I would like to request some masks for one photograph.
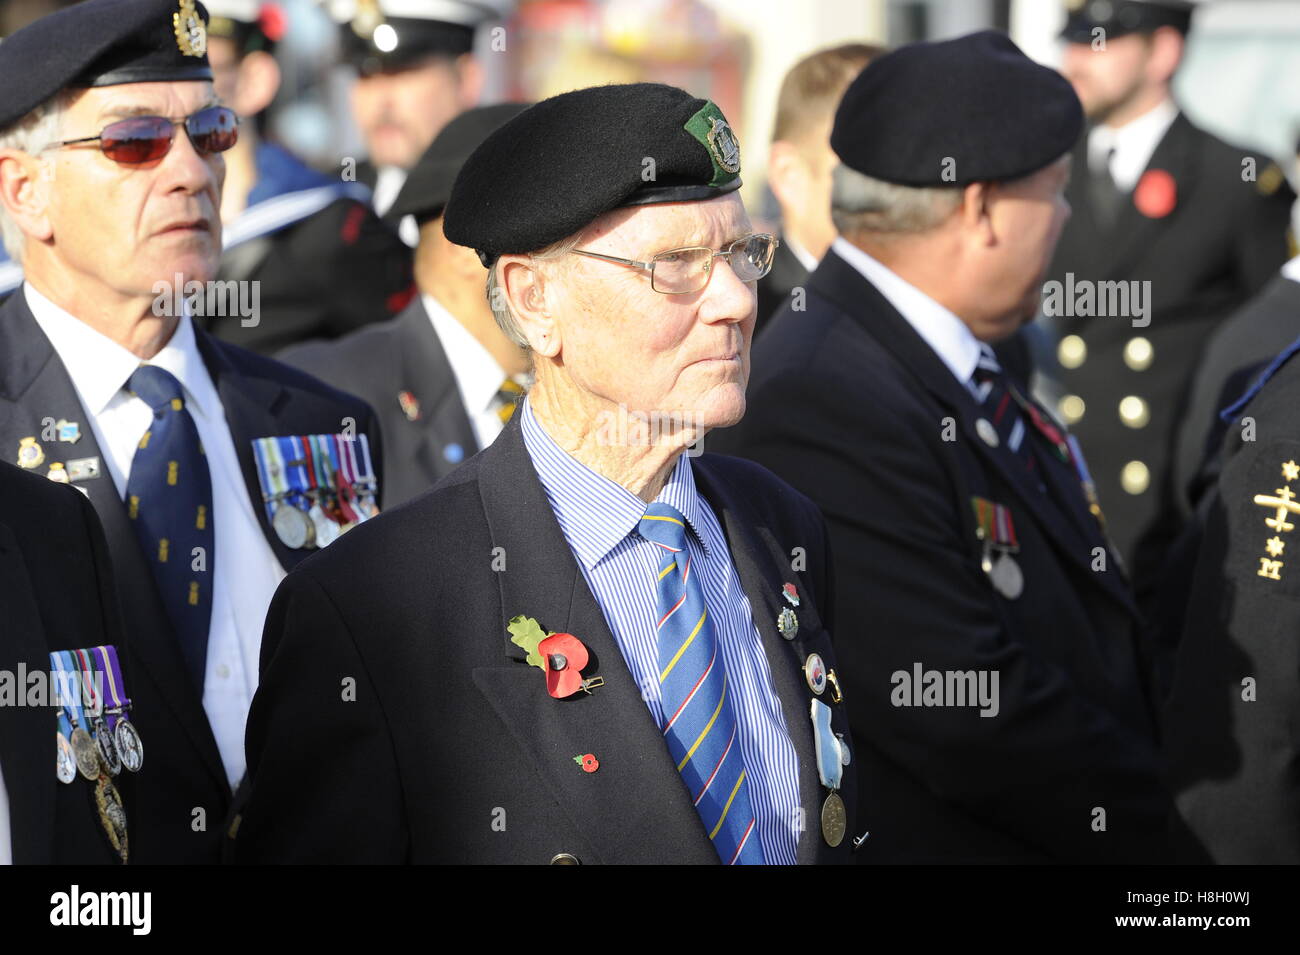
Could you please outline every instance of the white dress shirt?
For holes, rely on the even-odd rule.
[[[1115,149],[1110,159],[1110,174],[1119,189],[1124,192],[1132,192],[1160,142],[1180,112],[1172,99],[1166,99],[1141,116],[1120,127],[1098,125],[1089,131],[1087,148],[1090,169],[1099,170],[1111,149]]]
[[[488,350],[453,316],[431,295],[423,294],[421,298],[453,371],[462,403],[467,412],[479,449],[488,447],[505,427],[498,413],[502,405],[497,394],[508,376]]]
[[[377,215],[383,216],[394,204],[409,174],[407,170],[393,166],[377,167],[376,183],[372,193],[373,207]],[[400,238],[409,246],[413,248],[418,244],[419,228],[413,215],[406,215],[399,222],[398,231]]]
[[[971,380],[980,359],[981,346],[967,325],[956,315],[868,254],[841,237],[837,237],[830,247],[876,287],[949,368],[958,381],[979,400]]]
[[[788,235],[783,235],[780,240],[808,272],[813,272],[819,263],[819,259]]]
[[[266,610],[284,573],[256,518],[219,396],[199,351],[189,315],[184,315],[167,345],[148,362],[174,374],[184,388],[185,404],[196,425],[211,476],[215,538],[213,594],[203,701],[231,787],[235,787],[245,772],[244,729],[250,703],[257,686],[260,643]],[[127,349],[98,333],[25,283],[24,292],[33,315],[67,369],[120,498],[124,498],[135,448],[154,417],[147,403],[124,390],[129,377],[142,362]]]

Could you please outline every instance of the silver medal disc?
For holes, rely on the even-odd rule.
[[[323,510],[318,503],[313,503],[309,516],[314,528],[316,546],[324,548],[338,537],[340,532],[339,527]]]
[[[1023,574],[1018,565],[1010,555],[1003,553],[997,558],[990,572],[991,581],[998,592],[1008,599],[1016,599],[1022,594],[1024,583]]]
[[[130,772],[137,772],[141,769],[143,760],[143,744],[133,724],[123,715],[118,721],[114,731],[116,744],[123,766]]]
[[[315,529],[309,516],[297,507],[288,502],[283,502],[276,510],[272,520],[273,527],[281,542],[290,549],[300,549],[314,545]]]
[[[77,773],[77,763],[71,744],[65,735],[61,732],[56,732],[57,753],[56,760],[56,775],[59,781],[66,784],[70,784],[75,780]]]
[[[94,739],[103,765],[111,775],[115,776],[121,773],[123,764],[114,742],[113,735],[102,719],[95,721]]]

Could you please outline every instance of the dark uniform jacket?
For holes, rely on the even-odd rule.
[[[637,686],[561,531],[525,447],[517,415],[495,442],[427,494],[360,527],[285,578],[272,604],[262,650],[262,676],[246,735],[251,789],[235,842],[240,862],[333,862],[546,863],[565,852],[582,863],[718,863],[715,851]],[[835,850],[825,844],[818,820],[823,798],[813,750],[809,689],[801,670],[805,654],[816,651],[835,667],[830,635],[828,560],[822,522],[808,501],[754,465],[707,455],[692,462],[698,489],[717,514],[754,615],[799,763],[799,788],[809,824],[799,843],[799,862],[844,861],[851,851],[857,758],[845,770],[843,790],[851,832]],[[593,658],[585,673],[603,676],[604,686],[562,701],[547,695],[544,676],[509,639],[507,621],[520,613],[583,641]],[[797,584],[799,633],[788,643],[775,628],[785,581]],[[847,734],[847,716],[826,694],[835,730]],[[599,759],[598,771],[585,774],[573,758],[586,753]],[[790,549],[806,548],[805,571],[790,571]],[[353,701],[343,701],[347,680],[356,687]]]
[[[705,438],[706,449],[746,455],[770,468],[812,498],[826,516],[835,555],[837,643],[854,730],[861,786],[859,823],[870,835],[858,856],[872,862],[1151,861],[1162,851],[1168,815],[1146,687],[1147,667],[1130,592],[1103,540],[1073,470],[1041,448],[1036,457],[1049,486],[1041,490],[1019,459],[979,437],[980,406],[931,348],[874,287],[832,249],[809,279],[807,312],[782,311],[754,352],[747,414],[736,428]],[[999,595],[981,566],[983,550],[972,500],[976,495],[1011,509],[1024,590],[1015,600]],[[968,706],[904,706],[921,695],[903,692],[918,667],[924,671],[985,671],[998,677],[996,716]],[[1031,427],[1025,441],[1043,441]]]
[[[1227,429],[1217,481],[1201,503],[1195,524],[1174,551],[1176,557],[1177,607],[1169,622],[1177,648],[1172,689],[1162,718],[1178,809],[1192,837],[1187,848],[1192,857],[1203,854],[1220,863],[1300,863],[1300,638],[1300,572],[1295,551],[1300,548],[1296,501],[1300,496],[1300,426],[1295,418],[1300,399],[1300,363],[1291,353],[1254,396],[1236,411],[1237,424]],[[1240,421],[1246,416],[1254,419],[1253,440],[1246,440]]]
[[[205,316],[199,323],[216,337],[267,356],[298,341],[335,338],[370,323],[390,318],[403,310],[414,294],[412,250],[369,207],[367,190],[357,184],[342,183],[311,170],[279,148],[262,143],[258,150],[259,182],[250,195],[250,205],[241,218],[229,226],[219,280],[260,282],[260,308],[256,324],[245,327],[243,315]]]
[[[90,504],[78,492],[0,462],[0,629],[0,669],[16,675],[21,665],[28,674],[51,671],[49,652],[114,644],[124,656],[126,648],[103,532]],[[99,822],[92,796],[92,785],[79,775],[69,784],[60,783],[55,777],[54,762],[58,710],[52,707],[0,705],[0,764],[8,797],[12,860],[17,864],[106,864],[119,862]],[[122,797],[128,816],[128,840],[133,843],[136,815],[131,793]],[[124,772],[114,781],[121,791],[131,774]],[[132,673],[124,675],[128,693],[133,691]],[[142,709],[138,704],[131,714],[134,719]]]
[[[1061,390],[1082,399],[1085,413],[1071,426],[1083,446],[1112,537],[1139,585],[1168,542],[1157,511],[1167,504],[1172,486],[1170,467],[1178,424],[1183,418],[1188,385],[1204,344],[1217,325],[1272,278],[1288,256],[1287,231],[1293,194],[1277,166],[1256,156],[1256,181],[1244,181],[1246,154],[1198,128],[1180,113],[1155,149],[1143,176],[1167,173],[1174,183],[1173,208],[1159,218],[1142,214],[1133,200],[1143,186],[1124,198],[1114,224],[1107,230],[1098,223],[1088,166],[1085,134],[1075,151],[1073,174],[1066,194],[1072,209],[1047,278],[1065,283],[1070,272],[1075,282],[1150,281],[1148,325],[1134,328],[1131,316],[1054,318],[1059,336],[1078,335],[1087,349],[1081,366],[1059,370]],[[1141,427],[1130,427],[1120,419],[1120,401],[1131,395],[1144,401],[1150,420]],[[1121,485],[1121,472],[1130,461],[1143,462],[1149,476],[1145,490],[1133,495]],[[1155,531],[1150,558],[1138,554],[1138,542],[1148,530]],[[1137,338],[1150,345],[1149,360],[1144,362],[1141,344],[1129,346]]]
[[[128,660],[135,710],[132,718],[143,740],[144,766],[134,781],[138,792],[131,835],[132,862],[198,863],[219,861],[223,823],[233,797],[200,696],[184,664],[182,654],[112,478],[102,467],[100,476],[83,483],[105,530],[130,643]],[[196,328],[197,343],[219,394],[255,513],[282,567],[290,570],[308,552],[286,548],[269,526],[257,474],[252,441],[263,436],[339,433],[351,418],[358,433],[367,432],[376,463],[383,459],[378,430],[368,405],[282,364],[215,340]],[[19,292],[0,306],[0,445],[15,452],[22,438],[41,434],[43,419],[67,419],[81,424],[81,439],[74,445],[57,445],[58,452],[80,458],[100,457],[101,452],[68,373]],[[203,809],[203,831],[194,831],[196,809]],[[56,446],[46,445],[47,458]]]
[[[419,295],[397,318],[367,327],[335,341],[306,343],[285,350],[276,357],[368,402],[379,416],[385,441],[383,505],[391,508],[425,491],[479,449],[450,363]]]

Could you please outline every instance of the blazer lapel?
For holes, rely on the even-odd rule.
[[[912,373],[916,380],[950,411],[962,429],[967,445],[1016,490],[1021,506],[1040,523],[1060,556],[1088,572],[1089,579],[1112,577],[1091,572],[1091,548],[1075,546],[1082,530],[1058,506],[1053,496],[1039,492],[1018,460],[1003,449],[990,447],[976,432],[976,422],[984,416],[975,399],[957,380],[930,347],[882,294],[832,250],[814,275],[813,287],[859,321],[863,328]],[[1117,581],[1106,591],[1130,608],[1134,605]],[[1063,492],[1068,500],[1081,494],[1078,486]]]
[[[1137,208],[1131,192],[1122,206],[1113,231],[1116,241],[1105,244],[1109,250],[1102,259],[1102,266],[1095,278],[1132,274],[1134,264],[1145,259],[1144,253],[1163,230],[1174,228],[1183,207],[1182,199],[1192,190],[1197,174],[1196,152],[1190,143],[1191,124],[1180,111],[1155,149],[1138,182],[1155,170],[1162,170],[1172,176],[1175,184],[1175,204],[1168,214],[1157,218],[1146,215]]]
[[[398,321],[398,336],[401,346],[404,382],[424,384],[428,389],[416,392],[424,411],[424,421],[420,436],[414,447],[412,467],[416,468],[428,478],[429,487],[479,450],[467,412],[462,403],[453,370],[421,299],[417,296]],[[446,458],[445,451],[450,445],[460,445],[461,455],[453,460]]]
[[[48,864],[53,860],[55,784],[49,729],[56,728],[53,708],[16,705],[9,705],[0,705],[0,766],[9,782],[9,827],[13,861],[17,864]],[[51,671],[40,615],[31,597],[32,590],[23,558],[10,528],[0,523],[0,616],[5,628],[0,647],[0,665],[11,674]],[[26,692],[25,682],[16,680],[12,687],[17,694]]]
[[[173,714],[222,786],[228,785],[217,748],[200,697],[194,689],[178,645],[116,486],[103,464],[102,452],[68,373],[20,295],[14,295],[0,313],[0,362],[9,363],[0,372],[0,394],[15,401],[13,414],[39,422],[43,417],[64,418],[81,423],[81,438],[74,444],[56,445],[65,458],[99,458],[101,477],[76,483],[85,490],[103,526],[124,615],[130,627],[130,657],[149,673]]]
[[[797,859],[799,865],[843,860],[851,849],[852,831],[837,849],[831,849],[820,833],[819,812],[827,793],[820,783],[810,709],[811,692],[803,675],[804,660],[800,654],[806,637],[824,630],[815,606],[802,602],[798,610],[800,629],[797,639],[789,642],[780,635],[775,622],[785,605],[781,586],[793,577],[782,569],[788,565],[785,547],[730,488],[714,477],[704,456],[692,462],[698,489],[716,513],[727,539],[730,555],[750,604],[753,621],[761,637],[775,691],[784,712],[787,729],[798,759],[800,805],[805,809],[808,823],[800,838]],[[824,647],[817,647],[829,667],[835,664]],[[850,735],[846,715],[839,713],[845,738]],[[855,794],[846,791],[846,803],[852,808]],[[846,772],[846,785],[853,778]]]
[[[474,680],[575,826],[587,836],[599,860],[606,863],[719,863],[718,859],[619,648],[565,540],[525,448],[517,415],[485,454],[478,472],[480,492],[493,543],[501,548],[508,568],[495,574],[500,587],[501,615],[488,639],[501,641],[502,666],[475,670]],[[570,632],[585,644],[592,657],[585,676],[601,675],[605,685],[565,700],[552,699],[546,692],[543,672],[524,663],[524,652],[508,640],[507,621],[516,614],[534,617],[545,631]],[[592,753],[601,764],[595,773],[584,773],[573,757]]]

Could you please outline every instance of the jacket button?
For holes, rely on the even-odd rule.
[[[1083,418],[1086,408],[1085,403],[1081,397],[1071,394],[1066,394],[1058,401],[1058,412],[1067,425],[1074,425]]]
[[[1149,486],[1150,474],[1148,467],[1141,460],[1131,460],[1123,468],[1120,475],[1121,485],[1126,492],[1132,495],[1139,495],[1145,492]]]
[[[1083,338],[1077,335],[1068,335],[1061,340],[1058,347],[1058,361],[1063,368],[1070,370],[1078,368],[1085,362],[1087,354],[1087,348]]]
[[[1134,429],[1144,428],[1149,423],[1150,413],[1148,404],[1140,397],[1131,395],[1123,398],[1120,402],[1118,407],[1120,419],[1125,426]]]
[[[553,857],[549,864],[554,865],[581,865],[580,861],[574,856],[568,853],[559,853]]]
[[[1152,344],[1147,338],[1138,336],[1131,339],[1126,343],[1123,353],[1123,360],[1130,369],[1136,371],[1145,371],[1153,361],[1154,351]]]

